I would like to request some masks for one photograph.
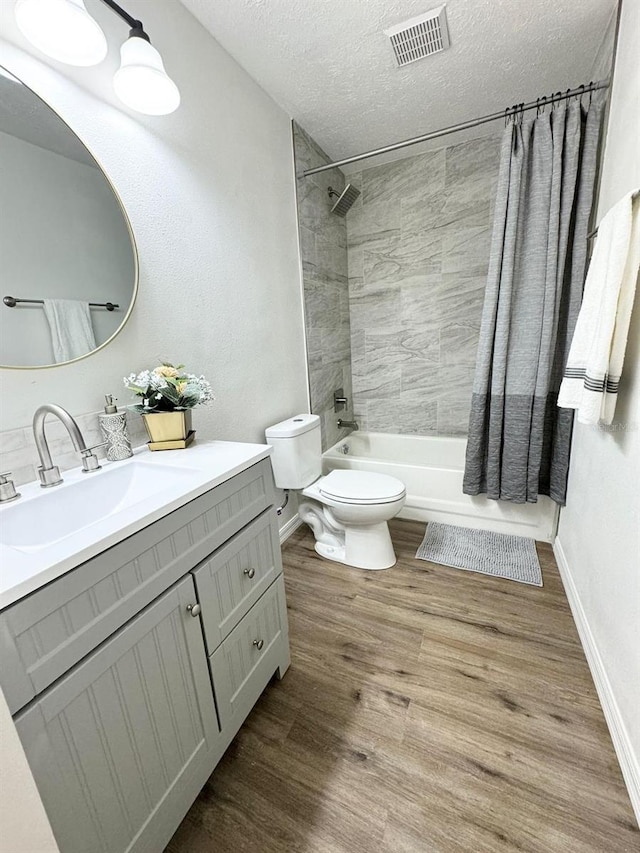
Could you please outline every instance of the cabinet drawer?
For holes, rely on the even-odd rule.
[[[275,512],[270,508],[218,550],[194,571],[198,598],[202,608],[202,617],[206,644],[209,652],[213,652],[239,621],[252,607],[281,572],[282,568],[278,529]]]
[[[6,609],[0,615],[0,653],[3,663],[0,681],[12,714],[21,708],[212,552],[273,503],[273,482],[269,460],[265,459],[173,512]]]
[[[227,741],[231,739],[248,714],[276,669],[283,675],[289,664],[288,630],[283,577],[281,573],[262,597],[209,658],[220,724]]]

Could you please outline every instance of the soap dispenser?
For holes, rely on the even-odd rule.
[[[106,443],[106,456],[109,461],[119,461],[131,457],[133,453],[127,430],[126,412],[119,412],[115,404],[113,395],[105,395],[106,404],[104,408],[104,412],[99,414],[99,422],[101,431]]]

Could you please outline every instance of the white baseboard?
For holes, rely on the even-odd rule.
[[[570,568],[560,540],[556,537],[553,548],[567,597],[604,714],[622,773],[638,823],[640,824],[640,758],[635,753],[599,652],[576,588]]]
[[[282,544],[292,535],[295,530],[303,524],[303,522],[297,513],[292,518],[281,527],[279,532],[280,540],[280,544]]]

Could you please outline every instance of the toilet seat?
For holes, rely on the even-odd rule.
[[[406,492],[404,484],[396,478],[388,475],[347,469],[348,470],[333,470],[317,483],[318,491],[332,500],[345,503],[362,505],[391,503],[403,497]]]

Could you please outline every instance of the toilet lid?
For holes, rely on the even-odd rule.
[[[325,476],[318,485],[320,492],[328,497],[347,502],[360,504],[392,502],[405,495],[405,486],[401,481],[394,477],[382,474],[347,469],[349,470],[334,470]]]

